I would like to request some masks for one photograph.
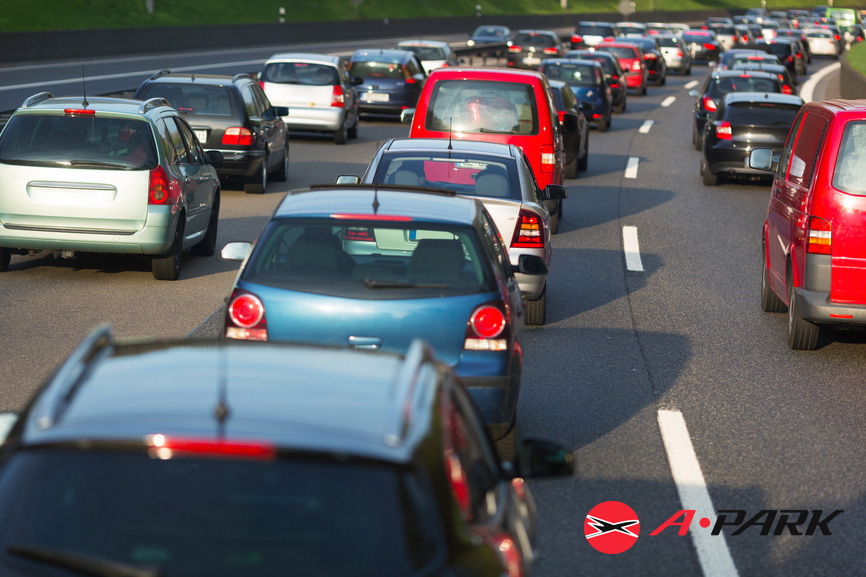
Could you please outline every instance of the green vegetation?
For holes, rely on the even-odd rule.
[[[862,75],[866,76],[866,42],[862,42],[853,46],[846,54],[847,59],[852,68],[859,72]]]
[[[534,13],[539,14],[569,14],[617,11],[619,0],[567,0],[568,9],[561,9],[561,0],[428,0],[424,3],[401,0],[151,0],[155,11],[150,15],[146,9],[147,0],[6,0],[0,12],[0,32],[17,32],[74,29],[127,28],[165,26],[194,26],[278,22],[280,6],[285,8],[287,21],[295,22],[357,19],[459,17],[474,16],[476,4],[481,4],[484,17],[508,14]],[[739,11],[761,4],[756,0],[635,0],[637,11],[661,11],[724,9]],[[791,0],[767,0],[767,9],[791,7]],[[803,8],[811,8],[815,3],[811,2]]]

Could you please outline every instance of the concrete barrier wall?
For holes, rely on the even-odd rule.
[[[558,29],[572,27],[580,20],[622,21],[624,17],[617,13],[595,13],[591,14],[547,15],[511,15],[474,18],[407,19],[403,20],[364,20],[223,26],[87,30],[0,34],[0,63],[18,63],[138,54],[191,51],[221,48],[237,48],[255,46],[274,46],[306,42],[401,37],[420,37],[439,34],[469,34],[480,24],[496,24],[508,26],[513,29],[526,28]],[[679,12],[645,12],[630,15],[632,21],[702,22],[708,15],[731,15],[726,10]]]
[[[866,78],[858,72],[849,64],[846,51],[840,59],[841,66],[840,73],[840,94],[842,99],[866,99]]]

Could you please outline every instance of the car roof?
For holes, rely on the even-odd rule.
[[[432,46],[437,47],[450,48],[450,43],[443,41],[432,40],[418,39],[412,40],[401,40],[396,46]]]
[[[156,108],[171,108],[167,102],[161,99],[157,99],[144,109],[141,108],[146,101],[122,98],[100,97],[88,97],[85,104],[85,98],[81,96],[73,96],[53,97],[50,93],[44,92],[28,97],[17,111],[26,112],[44,110],[63,110],[68,108],[81,109],[90,109],[102,112],[137,115],[142,116],[154,109],[154,104]]]
[[[290,62],[294,61],[311,62],[318,62],[336,65],[339,63],[339,57],[326,54],[312,53],[292,52],[290,53],[278,53],[273,55],[267,59],[266,64],[272,62]]]
[[[234,84],[236,82],[245,80],[250,82],[254,81],[251,75],[246,73],[242,73],[233,75],[224,75],[189,73],[175,73],[167,70],[156,73],[145,81],[147,82],[158,83],[196,83],[200,84],[221,86]]]
[[[543,29],[520,29],[515,32],[515,34],[528,34],[547,35],[551,35],[555,36],[559,39],[559,35],[555,31]]]
[[[424,433],[422,419],[430,409],[420,408],[421,419],[404,413],[406,407],[431,402],[430,381],[415,377],[425,362],[433,362],[432,348],[416,340],[404,356],[307,345],[218,341],[132,341],[119,343],[102,336],[103,327],[90,335],[68,359],[33,404],[22,429],[24,444],[79,443],[83,441],[138,442],[154,434],[203,440],[260,441],[277,447],[303,451],[337,453],[401,462],[407,461]],[[217,406],[227,410],[221,420]]]
[[[446,138],[412,138],[407,137],[391,139],[387,145],[387,152],[427,150],[432,151],[451,151],[456,152],[499,156],[513,158],[517,156],[515,148],[511,144],[466,140],[450,140]]]
[[[495,68],[465,67],[446,67],[436,69],[430,73],[430,78],[479,79],[510,81],[519,82],[534,79],[543,80],[543,75],[539,72],[535,70]]]
[[[712,73],[712,77],[714,78],[740,77],[746,74],[752,75],[751,71],[747,72],[741,69],[734,68],[734,69],[717,70]],[[766,74],[769,76],[775,76],[769,73],[763,73],[756,69],[755,73]],[[755,62],[756,66],[760,62]]]
[[[290,191],[275,211],[274,218],[310,217],[331,218],[333,214],[345,214],[362,219],[366,217],[385,218],[392,216],[408,217],[423,222],[450,223],[459,226],[472,226],[482,208],[480,202],[472,198],[458,198],[450,191],[433,192],[422,192],[372,185],[339,186],[335,185],[321,185],[313,188]]]
[[[727,106],[732,103],[749,102],[768,102],[778,104],[803,105],[804,101],[801,97],[794,95],[790,95],[779,93],[755,92],[747,92],[742,91],[727,93],[724,97],[724,101]]]
[[[351,61],[376,61],[377,57],[408,60],[416,57],[413,52],[405,50],[393,49],[357,49],[351,56]]]

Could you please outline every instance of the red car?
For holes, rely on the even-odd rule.
[[[831,100],[809,103],[802,107],[791,129],[779,162],[773,162],[771,149],[753,149],[749,161],[750,166],[775,172],[767,216],[763,229],[763,267],[761,289],[761,307],[767,312],[788,312],[788,344],[791,349],[808,350],[817,348],[821,327],[837,325],[866,325],[866,178],[866,101]]]
[[[562,124],[557,116],[548,79],[538,71],[486,68],[450,67],[433,70],[428,78],[415,110],[406,110],[402,118],[408,122],[411,117],[410,138],[448,138],[512,144],[521,147],[529,161],[540,189],[550,184],[562,185],[564,176],[565,151],[562,134],[571,134],[577,130],[577,117],[572,113],[565,114]]]
[[[616,56],[625,75],[626,84],[628,88],[636,90],[638,95],[645,95],[647,87],[649,73],[642,49],[634,44],[613,42],[602,42],[595,47],[596,51],[609,52]]]

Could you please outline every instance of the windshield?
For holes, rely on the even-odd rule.
[[[545,34],[529,33],[520,33],[515,36],[513,43],[516,46],[550,47],[556,46],[559,44],[556,39],[551,36]]]
[[[758,77],[745,73],[738,76],[730,76],[716,77],[708,86],[707,94],[714,98],[732,92],[762,92],[781,93],[781,86],[779,81],[775,79],[762,76]]]
[[[426,128],[433,131],[475,133],[516,134],[526,135],[539,133],[539,116],[533,86],[529,83],[470,80],[443,80],[435,83],[431,92],[426,121]]]
[[[350,69],[353,76],[364,78],[383,78],[404,80],[408,77],[399,61],[357,61],[352,63]]]
[[[293,577],[333,575],[368,577],[415,575],[441,551],[441,533],[436,516],[425,503],[430,502],[426,481],[397,468],[369,463],[294,458],[269,461],[209,458],[152,459],[146,452],[41,450],[19,452],[4,468],[0,483],[0,517],[0,559],[9,564],[11,552],[22,547],[90,556],[127,565],[159,569],[161,575],[187,575],[221,577],[286,575],[288,570]],[[15,564],[28,563],[40,568],[49,560],[26,558],[16,554]]]
[[[143,100],[155,97],[165,98],[174,107],[181,112],[189,116],[203,116],[230,117],[233,113],[230,93],[225,87],[213,85],[178,83],[153,82],[145,86],[139,97]]]
[[[600,67],[594,65],[562,62],[542,65],[541,71],[550,79],[563,81],[572,86],[590,87],[602,85],[602,81]]]
[[[11,117],[0,139],[0,162],[10,164],[52,166],[68,168],[128,170],[151,169],[157,167],[157,155],[150,125],[147,121],[125,118],[102,117],[97,114],[86,116],[31,114],[22,114]]]
[[[424,61],[429,60],[444,60],[446,56],[444,51],[441,47],[431,46],[401,45],[397,48],[410,51],[416,54],[420,60]]]
[[[334,66],[311,63],[297,62],[275,62],[266,65],[261,75],[260,81],[271,83],[327,86],[339,84],[338,72]]]
[[[774,127],[785,126],[792,126],[800,107],[795,105],[757,102],[759,103],[734,103],[725,108],[724,119],[735,125],[762,126]]]

